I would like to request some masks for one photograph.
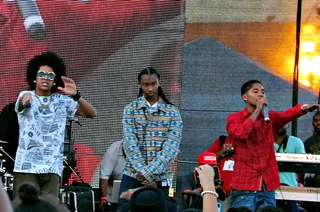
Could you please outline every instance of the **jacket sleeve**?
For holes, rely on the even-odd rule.
[[[123,112],[123,117],[122,121],[123,127],[123,135],[124,133],[123,141],[123,145],[124,151],[127,157],[127,159],[136,171],[140,171],[146,164],[140,151],[138,145],[137,131],[134,122],[133,113],[134,111],[129,107],[131,106],[126,106]]]
[[[282,112],[272,111],[269,112],[270,119],[272,122],[275,133],[288,123],[294,119],[304,115],[304,114],[301,110],[302,104],[299,104],[294,107],[292,107]]]

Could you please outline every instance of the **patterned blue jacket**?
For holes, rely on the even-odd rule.
[[[126,106],[123,113],[123,120],[122,120],[124,135],[123,142],[123,146],[127,159],[123,174],[135,178],[137,170],[142,173],[148,182],[154,180],[158,181],[166,179],[166,174],[170,169],[170,165],[179,152],[179,148],[182,134],[182,121],[179,110],[173,105],[167,104],[160,100],[157,108],[154,112],[150,113],[148,109],[148,102],[143,95]]]

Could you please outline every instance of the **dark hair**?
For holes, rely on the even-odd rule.
[[[156,69],[152,67],[147,67],[143,69],[139,72],[138,77],[138,78],[139,85],[141,80],[142,75],[149,75],[156,74],[159,80],[160,80],[160,75]],[[160,85],[158,88],[158,95],[162,98],[165,103],[173,105],[166,97]],[[138,96],[136,97],[138,97],[142,96],[143,92],[141,88],[139,90]]]
[[[44,52],[40,55],[37,55],[30,60],[28,64],[27,71],[27,81],[30,89],[33,90],[35,89],[36,85],[33,80],[35,80],[40,66],[44,66],[45,65],[51,67],[56,75],[55,81],[56,85],[53,85],[52,89],[51,90],[52,93],[56,92],[58,86],[63,87],[64,85],[63,80],[62,82],[61,76],[66,76],[66,67],[62,58],[59,57],[56,53],[47,51],[49,52]]]
[[[59,204],[57,198],[54,198],[49,196],[43,197],[45,196],[40,196],[40,189],[35,186],[31,184],[24,184],[19,187],[18,192],[18,193],[20,200],[14,200],[13,204],[13,208],[15,212],[25,212],[38,211],[55,212],[62,211],[66,211],[66,208],[59,206]]]
[[[23,204],[27,205],[31,205],[36,203],[39,199],[40,190],[36,187],[30,184],[24,184],[20,186],[18,192],[20,198]]]
[[[245,94],[246,92],[252,88],[253,84],[259,83],[259,84],[263,85],[260,81],[256,80],[250,80],[246,82],[242,85],[241,90],[241,95]]]
[[[320,115],[320,111],[315,111],[317,112],[313,115],[313,119],[314,119],[316,115]]]

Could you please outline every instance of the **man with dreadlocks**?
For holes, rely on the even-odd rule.
[[[41,193],[58,196],[59,181],[59,177],[62,173],[63,163],[63,153],[65,129],[66,120],[76,119],[77,115],[88,117],[95,117],[96,113],[92,106],[85,100],[81,96],[73,80],[66,77],[66,68],[63,60],[56,54],[52,52],[46,52],[32,58],[29,62],[27,69],[27,81],[31,90],[21,92],[15,105],[15,109],[18,115],[19,129],[19,144],[17,150],[14,168],[14,176],[13,195],[17,197],[18,186],[27,183],[32,183],[40,188]],[[57,91],[61,93],[54,93]]]
[[[140,187],[159,188],[167,199],[170,182],[169,176],[170,165],[179,152],[182,130],[182,121],[179,110],[166,98],[159,83],[160,76],[156,69],[149,67],[140,71],[138,75],[138,80],[140,89],[137,99],[133,101],[125,107],[123,114],[123,130],[124,134],[123,141],[123,146],[127,159],[123,173],[119,194],[128,190]],[[130,205],[128,201],[119,198],[119,206],[118,211],[125,212],[130,210]]]

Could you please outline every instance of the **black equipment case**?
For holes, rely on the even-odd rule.
[[[68,205],[70,210],[73,212],[94,212],[95,210],[95,201],[94,194],[93,190],[87,187],[79,187],[69,186],[71,187],[66,187],[62,192],[61,196],[62,202]]]

